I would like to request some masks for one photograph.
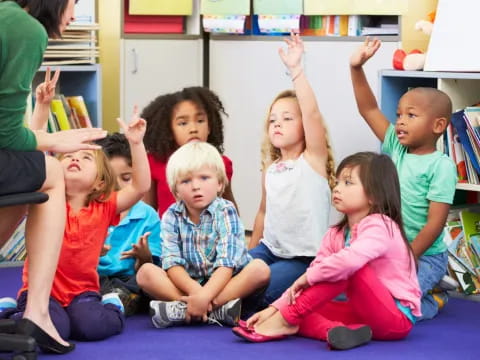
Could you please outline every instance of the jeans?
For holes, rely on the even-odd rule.
[[[438,305],[429,292],[435,287],[446,273],[448,261],[448,254],[445,250],[445,252],[433,255],[423,255],[418,260],[418,279],[422,295],[421,306],[422,316],[418,320],[432,319],[438,314]]]
[[[259,304],[259,309],[263,309],[272,303],[281,296],[286,289],[291,286],[294,281],[304,273],[314,257],[298,257],[287,259],[276,256],[261,242],[259,245],[249,251],[249,254],[254,258],[259,258],[269,265],[271,272],[270,282],[265,292],[264,298]]]

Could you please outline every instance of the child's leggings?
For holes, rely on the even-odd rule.
[[[394,299],[387,289],[378,279],[374,271],[367,265],[349,277],[349,279],[335,282],[324,282],[316,284],[304,290],[296,300],[295,304],[285,306],[279,309],[282,315],[288,323],[299,326],[299,335],[322,340],[326,340],[328,330],[337,326],[360,325],[368,325],[372,330],[372,338],[379,340],[393,340],[405,338],[413,327],[412,323],[397,307]],[[344,302],[331,301],[342,292],[346,292],[348,300]]]
[[[113,304],[102,304],[100,294],[93,292],[86,292],[76,296],[67,307],[62,307],[60,303],[51,297],[49,303],[49,311],[52,321],[62,338],[85,341],[91,341],[102,340],[111,336],[121,333],[124,326],[125,318],[122,312]],[[28,291],[22,292],[17,300],[17,308],[19,312],[13,316],[21,316],[25,308]]]

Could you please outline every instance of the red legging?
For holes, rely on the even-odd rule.
[[[324,282],[316,284],[303,291],[294,304],[283,307],[279,310],[287,322],[293,325],[299,325],[299,335],[322,340],[326,340],[328,330],[336,326],[359,325],[367,325],[371,327],[373,338],[379,340],[395,340],[405,338],[409,333],[413,326],[411,322],[397,307],[394,299],[388,290],[378,279],[374,271],[367,265],[355,273],[348,279],[336,282]],[[337,295],[345,291],[349,300],[344,302],[332,301]]]

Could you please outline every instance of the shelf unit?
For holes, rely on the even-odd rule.
[[[396,116],[397,105],[401,96],[412,87],[433,87],[443,91],[449,95],[452,101],[453,110],[455,111],[464,108],[473,104],[480,100],[480,73],[440,72],[408,71],[386,70],[379,71],[379,81],[380,87],[379,92],[380,106],[383,112],[390,121],[394,123]],[[476,185],[463,183],[458,183],[456,189],[463,190],[480,192],[480,185]]]
[[[59,68],[61,72],[56,91],[67,96],[73,96],[82,95],[86,104],[93,127],[102,127],[102,103],[101,80],[101,68],[99,64],[92,65],[76,65],[50,66],[52,72]],[[37,73],[33,82],[32,89],[34,90],[37,85],[44,80],[46,66],[42,66]]]

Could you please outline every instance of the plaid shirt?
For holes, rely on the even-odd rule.
[[[161,236],[162,242],[162,266],[165,271],[174,266],[183,266],[191,277],[199,281],[208,280],[217,267],[226,267],[233,268],[234,274],[238,272],[252,260],[247,251],[245,240],[244,229],[234,206],[230,201],[217,197],[207,208],[202,211],[199,224],[193,223],[188,217],[186,208],[182,200],[170,206],[162,218]]]

